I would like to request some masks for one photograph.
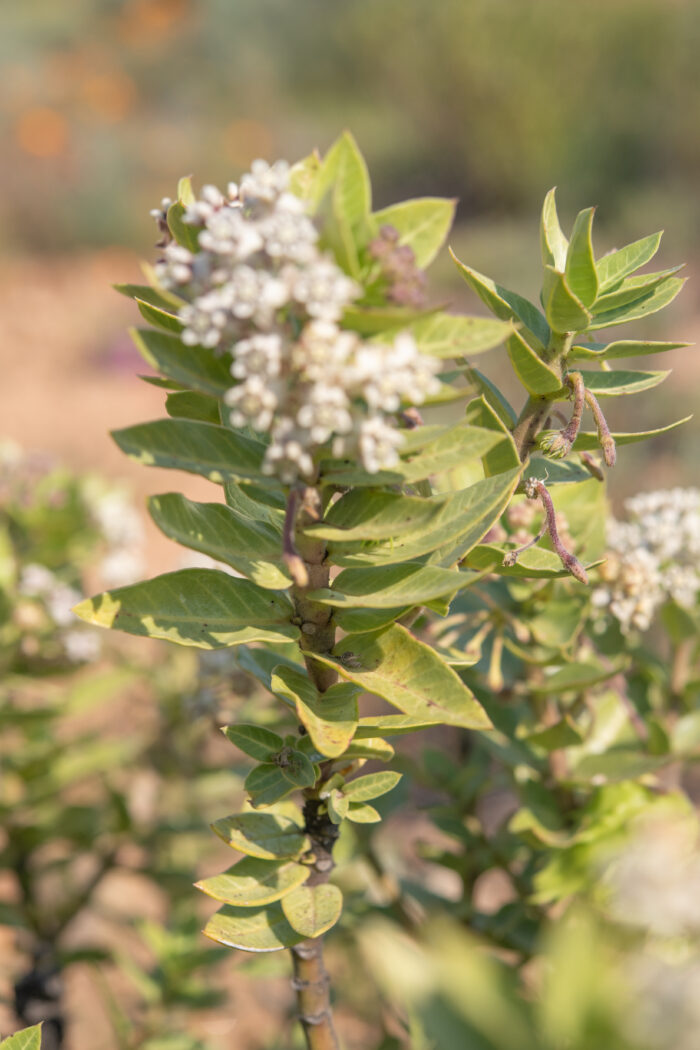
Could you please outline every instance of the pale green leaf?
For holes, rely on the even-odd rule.
[[[338,825],[345,819],[349,810],[349,801],[340,790],[332,790],[326,799],[327,812],[330,819],[333,824]]]
[[[656,286],[652,291],[641,298],[633,302],[596,315],[592,323],[588,325],[588,330],[592,331],[625,323],[643,318],[652,315],[666,306],[675,299],[685,283],[685,279],[669,277]]]
[[[345,569],[334,579],[332,587],[315,590],[309,593],[309,598],[322,604],[352,608],[391,608],[423,604],[441,596],[452,595],[476,581],[473,576],[455,571],[412,563],[394,565]]]
[[[344,542],[392,539],[423,527],[438,515],[442,505],[433,501],[380,490],[370,491],[350,490],[331,506],[322,522],[307,527],[306,533],[319,538]]]
[[[367,804],[360,803],[356,804],[351,803],[345,818],[354,823],[376,823],[381,821],[381,816],[375,808]]]
[[[421,309],[392,305],[386,306],[351,306],[346,308],[343,314],[343,328],[351,329],[364,337],[376,336],[389,331],[393,335],[409,327],[420,319],[436,313],[438,308],[433,307]]]
[[[573,662],[564,666],[548,676],[541,682],[531,682],[529,688],[534,692],[540,694],[557,694],[568,691],[582,691],[615,675],[620,669],[620,664],[607,668],[593,663]]]
[[[665,380],[670,371],[604,371],[585,371],[581,372],[586,388],[592,391],[598,397],[607,397],[624,395],[636,393],[655,387]]]
[[[376,716],[368,716],[361,718],[355,734],[355,740],[371,737],[378,731],[385,735],[402,735],[422,730],[436,724],[434,720],[429,721],[406,715],[380,715]]]
[[[183,330],[183,325],[175,313],[172,312],[172,307],[169,311],[153,305],[145,301],[136,298],[136,302],[141,316],[149,323],[170,333],[178,334]]]
[[[519,555],[516,565],[507,567],[502,564],[504,556],[514,545],[481,544],[473,548],[466,557],[465,563],[468,567],[478,571],[490,570],[500,575],[524,578],[547,578],[569,576],[568,572],[564,570],[561,561],[553,551],[539,547],[533,547]]]
[[[530,734],[525,738],[525,742],[530,745],[535,745],[549,752],[578,745],[583,740],[583,735],[571,718],[567,715],[561,720],[546,728]]]
[[[305,882],[311,872],[311,868],[293,861],[263,860],[253,857],[245,857],[222,874],[200,880],[194,886],[211,897],[226,904],[241,907],[253,907],[265,905],[278,900],[293,889]]]
[[[268,860],[282,858],[296,858],[309,849],[309,839],[294,820],[288,817],[273,813],[243,813],[216,820],[211,827],[221,839],[234,849],[249,856]]]
[[[199,252],[199,231],[195,226],[185,223],[183,220],[186,209],[183,203],[178,200],[169,206],[167,213],[167,223],[172,235],[179,245],[194,253]]]
[[[149,329],[131,328],[129,333],[135,345],[146,362],[158,372],[183,386],[219,396],[235,384],[230,371],[231,355],[217,355],[213,350],[199,347],[186,347],[176,335]]]
[[[547,346],[550,334],[548,322],[536,306],[518,294],[507,289],[462,263],[450,252],[462,276],[472,289],[498,318],[504,321],[519,321],[531,332],[543,347]]]
[[[662,232],[658,232],[630,244],[623,248],[609,253],[598,260],[597,267],[599,283],[599,289],[601,293],[616,285],[627,276],[651,260],[657,251],[662,237]]]
[[[373,233],[377,234],[382,225],[393,226],[399,233],[399,244],[408,246],[413,250],[417,267],[421,269],[427,268],[438,253],[445,241],[453,222],[456,204],[456,200],[439,198],[417,198],[395,204],[376,212],[372,216]]]
[[[237,513],[228,506],[217,503],[196,503],[177,493],[170,493],[149,498],[149,511],[155,523],[165,535],[191,549],[199,551],[234,568],[260,586],[267,589],[283,589],[291,585],[291,578],[281,558],[281,537],[276,528],[263,520],[254,520]]]
[[[592,243],[592,226],[595,208],[588,208],[578,214],[575,221],[567,254],[565,273],[569,288],[585,307],[591,307],[598,294],[598,279]]]
[[[465,376],[476,389],[489,408],[499,419],[508,428],[517,421],[517,415],[512,406],[493,382],[479,370],[473,367],[468,367],[465,371]],[[492,422],[479,423],[476,419],[472,421],[477,425],[486,426],[490,429],[501,429],[494,426]],[[469,405],[466,413],[469,418]]]
[[[279,901],[269,905],[258,908],[239,908],[227,905],[220,909],[208,922],[203,931],[206,936],[220,944],[252,952],[269,952],[291,947],[305,938],[292,928],[283,913]]]
[[[364,802],[383,796],[394,788],[402,778],[402,774],[392,771],[383,771],[356,778],[347,782],[342,791],[351,801]]]
[[[541,215],[540,232],[540,238],[542,261],[543,265],[549,265],[561,271],[565,268],[567,256],[568,242],[561,229],[556,208],[555,193],[555,187],[546,194]]]
[[[616,433],[612,435],[617,446],[634,443],[669,432],[689,421],[693,416],[688,416],[667,426],[643,432],[631,433]],[[587,432],[580,432],[573,446],[575,451],[593,451],[600,447],[597,433]]]
[[[450,359],[469,356],[487,351],[502,343],[513,328],[511,324],[493,319],[441,313],[432,314],[413,324],[410,330],[421,353],[442,359]]]
[[[123,452],[143,465],[176,469],[204,476],[217,484],[242,477],[263,478],[261,469],[265,448],[264,444],[222,426],[190,420],[163,419],[136,425],[112,432],[112,437]]]
[[[429,720],[476,729],[489,729],[490,722],[484,710],[455,672],[444,663],[431,647],[420,641],[399,624],[378,631],[349,636],[337,644],[330,655],[311,654],[313,659],[336,668],[342,677],[383,698],[404,713]]]
[[[339,887],[329,883],[322,883],[314,886],[302,885],[286,895],[281,902],[281,908],[291,926],[305,938],[314,938],[320,936],[329,930],[338,920],[342,912],[343,898]]]
[[[350,634],[377,630],[400,619],[411,610],[409,606],[396,607],[398,608],[380,609],[373,609],[335,608],[333,614],[333,621],[338,628],[344,632]]]
[[[506,344],[509,357],[514,370],[519,379],[528,392],[535,395],[544,395],[553,394],[562,388],[562,380],[560,375],[546,364],[518,332],[514,331],[509,337]]]
[[[591,315],[579,298],[572,292],[565,275],[548,266],[544,268],[542,296],[544,309],[547,320],[553,331],[560,333],[583,331],[589,327]]]
[[[40,1050],[41,1046],[41,1023],[19,1031],[0,1042],[0,1050]]]
[[[113,590],[83,601],[74,608],[76,615],[95,625],[115,628],[134,635],[158,638],[200,648],[213,649],[255,640],[284,642],[298,638],[298,628],[289,623],[293,608],[284,595],[265,590],[246,580],[235,578],[217,570],[201,569],[186,569],[163,575],[141,583]]]
[[[622,306],[635,303],[667,279],[681,270],[682,265],[659,272],[628,277],[611,291],[598,297],[595,303],[594,315],[605,313]]]
[[[300,721],[307,731],[314,745],[323,756],[334,758],[342,754],[351,742],[358,720],[357,690],[351,683],[336,683],[321,695],[304,672],[281,664],[274,671],[271,678],[271,691],[293,701]]]
[[[692,343],[652,341],[620,340],[607,344],[602,343],[582,344],[575,344],[567,357],[567,361],[592,360],[608,360],[633,357],[654,354],[691,346]]]

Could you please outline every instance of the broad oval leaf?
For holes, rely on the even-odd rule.
[[[442,313],[432,314],[413,324],[410,330],[421,353],[443,359],[464,357],[487,351],[501,344],[512,330],[512,324],[494,319]]]
[[[231,358],[229,354],[218,355],[211,349],[185,346],[177,335],[146,329],[133,328],[128,331],[136,347],[146,362],[160,374],[188,388],[219,396],[235,384],[230,371]]]
[[[597,268],[599,283],[599,292],[604,292],[616,285],[626,277],[651,260],[658,250],[662,236],[661,231],[634,242],[619,250],[611,252],[599,259],[597,263]]]
[[[307,534],[323,539],[349,542],[382,540],[391,539],[414,531],[434,519],[441,509],[440,504],[428,500],[385,491],[351,490],[345,494],[330,508],[322,522],[312,525],[305,530]]]
[[[411,609],[407,606],[383,609],[370,609],[336,608],[333,613],[333,621],[339,629],[348,634],[377,630],[398,620]]]
[[[402,626],[396,624],[379,631],[349,636],[337,644],[330,655],[311,654],[313,659],[336,668],[342,677],[383,698],[405,714],[473,729],[487,729],[492,725],[484,710],[455,672],[442,661],[432,648],[414,637]]]
[[[325,588],[310,592],[308,596],[313,601],[342,608],[393,608],[404,605],[409,606],[420,605],[442,596],[451,595],[475,582],[473,576],[456,571],[412,563],[394,565],[344,569],[335,579],[331,588]]]
[[[350,683],[337,683],[321,695],[304,672],[285,665],[279,665],[274,671],[271,678],[271,691],[294,702],[299,720],[306,729],[314,745],[322,756],[333,758],[341,756],[351,742],[358,721],[357,688]]]
[[[392,771],[381,771],[356,778],[347,782],[342,791],[351,801],[364,802],[380,797],[392,790],[402,778],[402,774]]]
[[[252,952],[270,952],[292,947],[305,938],[292,928],[281,909],[280,901],[258,908],[240,908],[228,905],[220,909],[209,921],[203,931],[206,936],[220,944]]]
[[[256,640],[279,642],[294,640],[299,636],[298,628],[289,623],[293,608],[285,595],[265,590],[246,580],[235,578],[217,570],[201,569],[184,569],[133,585],[113,590],[83,601],[73,609],[77,615],[91,624],[119,629],[131,634],[156,638],[205,649],[214,649]]]
[[[593,320],[588,326],[588,330],[593,331],[633,321],[652,315],[663,308],[675,299],[685,283],[685,279],[669,277],[656,286],[652,291],[634,302],[597,314]]]
[[[566,665],[546,677],[544,681],[531,683],[530,687],[532,691],[541,694],[556,694],[571,691],[580,691],[606,680],[619,672],[621,668],[620,662],[608,669],[598,664],[575,662]]]
[[[295,821],[280,814],[268,813],[243,813],[216,820],[211,827],[221,839],[234,849],[249,856],[266,860],[296,858],[309,849],[309,839]]]
[[[184,390],[172,391],[167,395],[165,405],[168,415],[174,418],[191,419],[210,423],[219,424],[221,420],[219,400],[214,396],[196,391]]]
[[[112,432],[112,437],[121,450],[131,458],[148,466],[177,469],[203,476],[216,483],[248,477],[263,480],[261,468],[266,447],[262,443],[223,426],[189,420],[164,419],[136,425]]]
[[[342,912],[343,898],[339,887],[329,883],[312,886],[302,885],[281,899],[281,908],[290,925],[294,929],[305,938],[315,938],[327,932],[338,920]]]
[[[350,803],[347,814],[345,818],[354,823],[377,823],[381,821],[381,816],[375,808],[367,804],[362,803],[354,804]]]
[[[514,331],[506,343],[508,354],[516,374],[529,393],[536,395],[552,394],[562,389],[562,380],[560,375],[546,364],[518,332]]]
[[[399,233],[399,244],[409,246],[413,251],[417,266],[421,269],[427,268],[436,256],[446,239],[453,222],[456,203],[455,199],[431,198],[417,198],[395,204],[374,213],[371,218],[373,229],[376,234],[383,225],[393,226]]]
[[[224,735],[241,751],[258,761],[269,762],[281,749],[284,743],[283,738],[269,729],[257,725],[240,724],[223,727]]]
[[[598,279],[592,243],[592,226],[595,208],[589,208],[580,212],[575,221],[567,254],[565,271],[568,284],[573,293],[586,308],[591,307],[598,294]]]
[[[277,590],[291,586],[291,578],[281,558],[281,537],[277,529],[263,520],[254,520],[239,514],[229,507],[218,503],[196,503],[177,492],[149,498],[149,511],[155,523],[165,535],[187,547],[201,552],[232,567],[262,588]]]
[[[480,544],[471,550],[465,560],[467,566],[478,571],[489,570],[499,575],[527,578],[552,578],[569,576],[568,572],[563,569],[561,561],[553,551],[539,547],[533,547],[519,555],[517,563],[513,566],[505,566],[502,561],[506,553],[511,549],[513,545],[503,546],[492,544]]]
[[[584,331],[589,327],[591,315],[579,298],[574,294],[568,283],[566,275],[549,266],[544,268],[544,273],[542,294],[545,313],[547,320],[553,331],[561,333]]]
[[[645,296],[661,283],[681,270],[682,265],[656,273],[639,275],[627,278],[611,291],[598,297],[595,304],[594,315],[601,314],[625,305],[634,303]]]
[[[246,856],[224,873],[198,881],[194,885],[209,896],[224,903],[240,907],[256,907],[274,902],[307,880],[311,871],[310,867],[291,861],[267,860]]]

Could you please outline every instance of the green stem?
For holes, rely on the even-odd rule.
[[[535,438],[544,425],[552,403],[559,396],[530,395],[523,408],[513,428],[512,434],[521,462],[525,463],[529,457]],[[575,333],[552,333],[549,345],[545,352],[545,359],[548,364],[561,372],[563,386],[563,362],[571,347]]]

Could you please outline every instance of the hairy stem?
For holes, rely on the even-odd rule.
[[[325,543],[305,535],[304,528],[320,518],[321,497],[316,489],[307,488],[291,511],[288,504],[288,518],[294,527],[293,536],[290,528],[290,546],[303,568],[291,593],[301,631],[300,645],[309,676],[321,694],[337,681],[337,673],[312,658],[313,653],[330,653],[335,642],[335,628],[331,618],[333,610],[309,599],[308,594],[315,589],[328,586],[330,570],[325,563],[326,550]],[[303,941],[291,949],[294,971],[292,983],[296,995],[298,1016],[305,1034],[307,1050],[340,1050],[333,1022],[330,995],[330,980],[323,963],[323,936]],[[308,792],[304,807],[305,829],[310,839],[315,861],[307,885],[312,886],[327,882],[333,867],[332,851],[339,830],[330,820],[318,796],[323,784],[323,766],[320,781]]]

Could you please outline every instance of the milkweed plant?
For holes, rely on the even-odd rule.
[[[299,1019],[309,1050],[338,1048],[322,943],[344,911],[333,848],[346,826],[379,823],[385,797],[399,782],[390,738],[442,725],[469,731],[473,739],[502,739],[508,708],[501,667],[509,601],[530,598],[540,619],[535,636],[517,626],[511,647],[536,648],[541,676],[554,687],[533,695],[526,728],[540,754],[557,756],[576,720],[561,700],[588,687],[591,675],[572,642],[591,597],[600,614],[643,628],[646,607],[630,611],[620,593],[627,571],[624,549],[605,562],[605,474],[615,466],[618,447],[666,432],[615,433],[615,398],[653,389],[666,372],[618,370],[617,361],[687,345],[627,337],[601,341],[600,333],[649,316],[672,301],[683,284],[674,269],[638,274],[660,246],[658,233],[596,259],[591,241],[592,207],[579,213],[568,241],[558,222],[554,192],[547,194],[541,218],[542,293],[536,305],[452,257],[460,274],[493,316],[464,316],[428,304],[424,274],[448,236],[456,202],[437,198],[413,199],[373,211],[367,165],[347,132],[325,153],[295,163],[256,161],[238,183],[194,193],[188,178],[153,212],[159,231],[158,260],[146,270],[149,284],[117,286],[135,300],[146,325],[131,333],[152,374],[143,378],[164,389],[166,418],[117,430],[113,439],[126,454],[144,464],[201,474],[219,488],[211,503],[193,502],[176,490],[150,499],[150,516],[167,537],[214,560],[218,567],[182,569],[84,600],[75,611],[89,623],[202,649],[237,648],[238,661],[280,702],[276,726],[235,722],[223,728],[232,745],[252,760],[244,810],[215,820],[213,831],[241,856],[226,872],[201,879],[197,887],[221,904],[203,931],[220,944],[251,952],[291,951]],[[523,398],[516,410],[471,359],[503,343]],[[477,635],[484,608],[501,622],[484,683]],[[602,661],[595,682],[620,672],[622,652]],[[523,761],[515,780],[536,782]]]

